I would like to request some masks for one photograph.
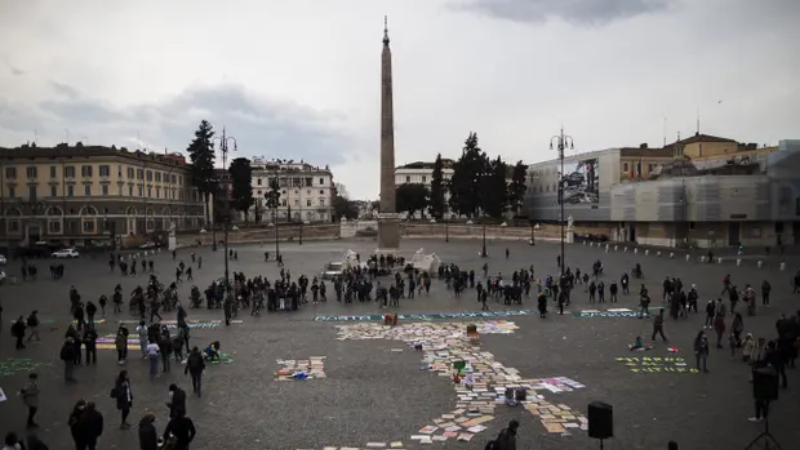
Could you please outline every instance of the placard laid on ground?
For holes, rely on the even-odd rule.
[[[695,374],[700,372],[696,368],[689,366],[683,358],[677,357],[630,357],[617,357],[616,361],[624,365],[635,373],[688,373]]]
[[[309,379],[319,379],[326,378],[324,370],[324,356],[312,356],[305,360],[277,360],[277,363],[282,366],[279,370],[274,373],[274,381],[304,380]]]
[[[572,313],[574,318],[593,318],[597,317],[612,318],[637,318],[640,314],[639,310],[634,310],[626,308],[612,308],[614,309],[600,310],[585,310]],[[653,307],[649,308],[650,317],[656,315],[663,307]]]
[[[532,315],[532,310],[510,310],[508,311],[479,311],[457,312],[432,313],[424,314],[398,314],[398,320],[430,320],[453,319],[475,319],[505,317],[522,316]],[[383,319],[383,315],[340,315],[336,316],[316,316],[314,321],[378,321]]]

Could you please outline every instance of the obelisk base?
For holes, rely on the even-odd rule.
[[[394,214],[378,214],[378,247],[375,254],[392,255],[396,256],[398,254],[400,239],[400,215]]]

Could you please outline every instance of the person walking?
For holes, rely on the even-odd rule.
[[[170,400],[167,404],[170,410],[170,418],[183,417],[186,413],[186,393],[175,384],[174,383],[169,385],[169,394]]]
[[[73,408],[68,419],[68,425],[70,428],[71,435],[75,444],[76,449],[84,450],[86,444],[83,442],[80,427],[80,419],[85,411],[86,403],[84,399],[79,399]]]
[[[188,356],[184,374],[190,374],[193,388],[193,393],[199,397],[201,396],[202,378],[202,374],[205,367],[205,361],[197,346],[194,346]]]
[[[127,418],[130,412],[132,405],[133,396],[132,395],[131,384],[126,370],[121,370],[115,382],[115,385],[112,391],[112,397],[116,399],[117,409],[121,411],[121,420],[120,429],[126,429],[130,428],[130,424],[127,422]]]
[[[40,390],[38,386],[38,375],[35,373],[30,373],[28,379],[28,380],[19,393],[24,403],[28,409],[27,422],[26,426],[29,428],[34,428],[38,427],[34,419],[39,407],[39,400]]]
[[[37,342],[41,340],[39,335],[38,330],[40,323],[38,316],[38,311],[34,309],[28,317],[26,322],[29,333],[27,340],[29,343],[35,336]]]
[[[701,362],[702,364],[702,370],[704,373],[708,373],[707,366],[707,359],[709,351],[709,346],[707,337],[704,330],[700,330],[697,335],[694,341],[693,347],[696,357],[696,367],[699,372],[701,369]]]
[[[16,340],[15,348],[18,350],[26,348],[24,341],[25,336],[26,332],[26,325],[23,319],[23,316],[19,316],[12,326],[11,331],[12,335]]]
[[[73,376],[75,366],[76,354],[75,346],[72,338],[70,337],[65,340],[60,352],[60,358],[64,363],[64,373],[65,381],[70,382],[75,382],[74,375]]]
[[[516,437],[519,426],[519,422],[514,419],[509,422],[508,427],[501,431],[496,439],[494,448],[497,450],[516,450]]]
[[[116,334],[115,341],[115,346],[118,356],[118,364],[123,365],[127,357],[127,344],[128,346],[126,328],[124,332],[122,325]]]
[[[196,430],[191,419],[185,416],[182,416],[171,419],[165,429],[163,436],[165,442],[168,441],[171,434],[175,438],[173,450],[189,450],[189,445],[196,435]]]
[[[719,313],[714,320],[714,329],[717,335],[716,346],[719,349],[723,349],[722,341],[722,337],[726,329],[725,322],[725,316]]]
[[[3,450],[25,450],[25,447],[21,440],[18,438],[17,434],[13,432],[10,432],[5,435]]]
[[[85,410],[78,420],[77,428],[80,439],[83,445],[79,450],[96,450],[97,442],[98,438],[102,435],[104,422],[102,414],[96,410],[96,406],[94,402],[87,402]]]
[[[98,338],[98,334],[92,321],[84,328],[83,339],[86,356],[86,365],[97,364],[97,346],[96,342]]]
[[[660,309],[653,322],[653,331],[651,341],[655,342],[657,335],[660,335],[664,342],[667,342],[668,340],[665,335],[663,330],[664,320],[664,309]]]
[[[139,444],[140,450],[158,450],[159,447],[158,442],[158,434],[154,423],[156,419],[155,415],[151,413],[146,413],[139,422]]]

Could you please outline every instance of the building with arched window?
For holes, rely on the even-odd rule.
[[[123,237],[145,240],[167,229],[173,221],[177,230],[198,230],[205,224],[205,206],[190,181],[190,167],[181,155],[149,153],[109,147],[60,144],[52,149],[27,145],[17,148],[0,148],[0,246],[32,245],[38,242],[81,246],[106,245]]]

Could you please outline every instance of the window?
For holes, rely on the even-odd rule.
[[[123,194],[123,187],[122,185],[118,185],[118,196],[122,196]]]
[[[106,177],[110,176],[110,166],[106,165],[103,165],[99,166],[99,173],[101,177]]]
[[[129,185],[128,194],[131,198],[133,195],[133,186]]]
[[[8,222],[9,232],[14,233],[16,233],[20,232],[20,221],[18,220],[11,220]]]
[[[299,207],[300,205],[300,201],[299,199],[295,199],[294,201],[294,205],[295,207]]]
[[[172,184],[176,184],[177,176],[173,174],[170,177],[171,182]]]
[[[57,170],[56,166],[50,166],[50,177],[51,179],[55,179],[57,176]]]
[[[35,179],[37,176],[37,167],[34,166],[30,166],[26,168],[26,172],[27,178],[31,179]]]
[[[324,198],[320,198],[319,201],[319,205],[321,206],[325,206],[325,202],[326,203]]]
[[[70,185],[68,185],[67,188],[67,196],[69,197],[73,197],[74,195],[74,186]]]
[[[648,164],[648,172],[652,172],[653,170],[653,164]]]
[[[137,178],[141,180],[144,179],[144,169],[136,169],[136,174]]]
[[[319,178],[319,183],[320,185],[324,185],[324,178]]]
[[[411,179],[411,177],[410,176],[406,176],[406,183],[410,183]]]
[[[422,183],[426,183],[427,179],[427,177],[423,175],[422,178]]]
[[[312,201],[311,199],[307,199],[306,205],[308,206],[306,207],[311,207],[312,205]]]
[[[93,175],[93,167],[90,165],[85,165],[81,166],[81,173],[82,177],[92,177]]]
[[[162,176],[161,172],[155,172],[155,181],[157,182],[161,182],[161,176]]]
[[[149,187],[148,185],[147,190],[147,198],[152,197],[152,187]]]
[[[122,165],[118,165],[118,177],[121,178],[122,178],[123,171],[122,170]]]
[[[156,187],[156,198],[160,198],[160,193],[161,191],[160,187]]]
[[[30,201],[36,201],[37,195],[37,187],[35,186],[29,186],[29,197]]]
[[[88,185],[88,184],[84,186],[84,195],[87,196],[91,196],[92,194],[91,189],[91,185]]]
[[[143,197],[144,194],[144,190],[142,186],[138,186],[138,195],[139,197]]]
[[[57,187],[58,186],[52,185],[50,187],[50,196],[52,197],[56,197],[58,196],[58,192]]]
[[[146,180],[148,181],[152,181],[153,179],[153,173],[151,170],[147,170],[146,173]]]
[[[93,233],[95,230],[95,221],[92,219],[88,220],[84,220],[83,223],[83,231],[89,233]]]
[[[6,167],[5,172],[5,176],[6,178],[15,179],[16,177],[16,167]]]
[[[75,176],[75,167],[73,166],[65,166],[63,170],[64,177],[69,178],[74,178]]]
[[[130,167],[128,167],[127,170],[127,178],[129,179],[133,179],[134,177],[134,169]]]
[[[623,171],[627,173],[629,169],[629,166],[627,162],[623,164]]]
[[[262,186],[262,179],[260,178],[257,179],[257,184],[258,186]]]
[[[108,196],[109,194],[109,189],[108,185],[104,185],[106,184],[102,185],[102,195],[104,196]]]
[[[51,219],[48,224],[48,232],[51,233],[61,233],[61,221],[59,220],[53,220]]]

